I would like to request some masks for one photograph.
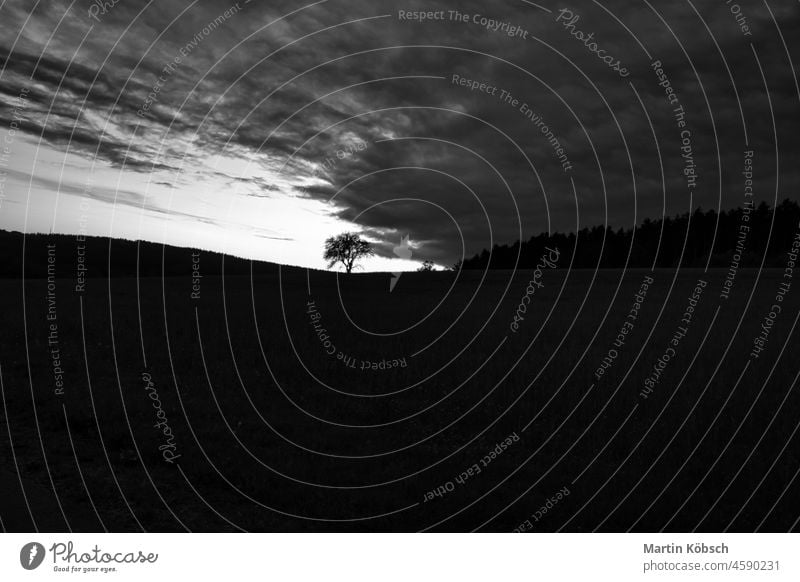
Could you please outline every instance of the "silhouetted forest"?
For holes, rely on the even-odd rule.
[[[204,276],[220,275],[223,271],[227,275],[250,275],[250,262],[234,256],[188,248],[183,248],[142,241],[133,241],[103,237],[78,237],[74,235],[48,234],[24,234],[16,232],[0,231],[0,278],[23,278],[34,278],[47,277],[49,268],[57,278],[128,277],[144,276],[191,276],[194,271]]]
[[[520,244],[495,245],[490,253],[487,249],[463,262],[463,269],[495,269],[534,268],[547,246],[560,249],[561,257],[558,267],[567,268],[574,249],[575,255],[572,268],[608,268],[693,267],[705,267],[710,255],[710,267],[729,267],[738,245],[741,256],[739,267],[758,267],[765,255],[764,267],[780,267],[785,261],[785,255],[800,224],[800,205],[786,198],[775,210],[765,202],[748,210],[738,208],[721,212],[698,210],[675,217],[656,220],[647,219],[635,229],[615,229],[601,226],[581,229],[578,233],[539,234]],[[190,276],[196,268],[204,276],[221,275],[249,275],[251,270],[249,261],[229,255],[140,241],[52,234],[25,235],[21,233],[0,231],[0,278],[17,278],[26,277],[45,277],[51,267],[57,277],[76,278],[82,263],[84,277]],[[53,253],[48,253],[48,245],[54,245]]]
[[[705,267],[710,260],[710,267],[729,267],[738,245],[741,256],[739,267],[758,267],[766,255],[764,267],[778,267],[785,263],[785,257],[800,223],[800,207],[797,202],[786,199],[774,209],[764,201],[756,207],[738,208],[720,212],[698,209],[692,213],[653,221],[648,218],[637,228],[615,230],[601,226],[581,229],[578,233],[539,234],[522,243],[521,250],[518,242],[511,245],[495,245],[490,252],[486,249],[463,263],[464,269],[494,269],[533,268],[544,253],[544,247],[558,248],[561,254],[560,267],[567,267],[574,249],[575,254],[572,268],[606,268],[695,267]]]

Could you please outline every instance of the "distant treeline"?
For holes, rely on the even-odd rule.
[[[756,207],[738,208],[720,212],[698,210],[675,217],[654,220],[646,219],[637,229],[616,229],[600,226],[582,229],[577,233],[540,234],[522,243],[517,242],[511,245],[495,245],[490,253],[487,249],[463,262],[462,269],[498,269],[533,268],[545,252],[545,247],[559,248],[561,258],[558,267],[567,267],[574,249],[575,255],[572,268],[620,268],[626,265],[630,268],[669,267],[705,267],[709,260],[712,267],[729,267],[735,254],[741,255],[740,267],[758,267],[766,253],[765,267],[778,267],[783,265],[800,223],[800,207],[797,202],[786,199],[773,211],[771,206],[763,202]]]
[[[656,220],[647,219],[636,229],[613,229],[600,226],[585,228],[576,233],[539,234],[521,244],[495,245],[490,253],[486,250],[463,262],[463,269],[503,269],[535,267],[545,252],[545,247],[558,248],[560,253],[559,267],[566,268],[575,249],[573,268],[620,268],[677,267],[705,267],[709,259],[711,267],[729,267],[735,254],[740,255],[739,267],[758,267],[766,253],[765,267],[779,267],[784,265],[788,251],[800,225],[800,204],[786,199],[774,211],[766,202],[751,208],[738,208],[721,212],[697,210],[691,214]],[[252,265],[248,260],[215,252],[169,246],[151,242],[52,234],[25,235],[21,233],[0,231],[0,278],[45,277],[50,273],[59,278],[72,278],[156,276],[191,276],[198,272],[204,276],[225,275],[250,275]],[[274,270],[273,263],[253,262],[255,273]]]
[[[0,278],[23,278],[33,278],[42,278],[52,274],[58,278],[130,277],[141,276],[190,276],[199,272],[202,276],[219,275],[224,271],[226,275],[250,275],[250,261],[233,256],[187,248],[182,248],[141,241],[132,241],[102,237],[79,237],[72,235],[48,234],[24,234],[15,232],[0,231]],[[257,263],[263,266],[275,266],[270,263]]]

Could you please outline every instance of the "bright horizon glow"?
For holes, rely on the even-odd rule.
[[[185,166],[178,171],[154,170],[148,173],[115,167],[107,162],[56,149],[18,132],[11,140],[10,168],[0,189],[0,229],[29,233],[49,233],[95,236],[144,241],[224,253],[248,259],[301,267],[327,270],[327,262],[322,259],[325,239],[343,232],[361,232],[361,227],[334,216],[335,206],[302,195],[302,188],[319,177],[284,177],[257,158],[246,159],[220,155],[205,156],[198,165],[186,156]],[[365,272],[392,272],[417,270],[422,261],[396,259],[375,256],[358,262]],[[0,130],[0,144],[8,138],[8,130]],[[261,184],[270,184],[267,192]]]

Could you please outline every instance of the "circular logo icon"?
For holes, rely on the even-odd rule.
[[[31,542],[24,545],[20,552],[20,562],[23,568],[27,570],[32,570],[41,565],[45,557],[45,549],[42,544],[35,542]]]

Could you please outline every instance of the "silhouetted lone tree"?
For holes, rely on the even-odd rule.
[[[344,233],[334,237],[328,238],[325,242],[325,250],[323,258],[329,262],[328,267],[333,268],[337,263],[341,263],[344,267],[347,273],[350,273],[358,260],[375,254],[370,243],[362,239],[356,233]]]

